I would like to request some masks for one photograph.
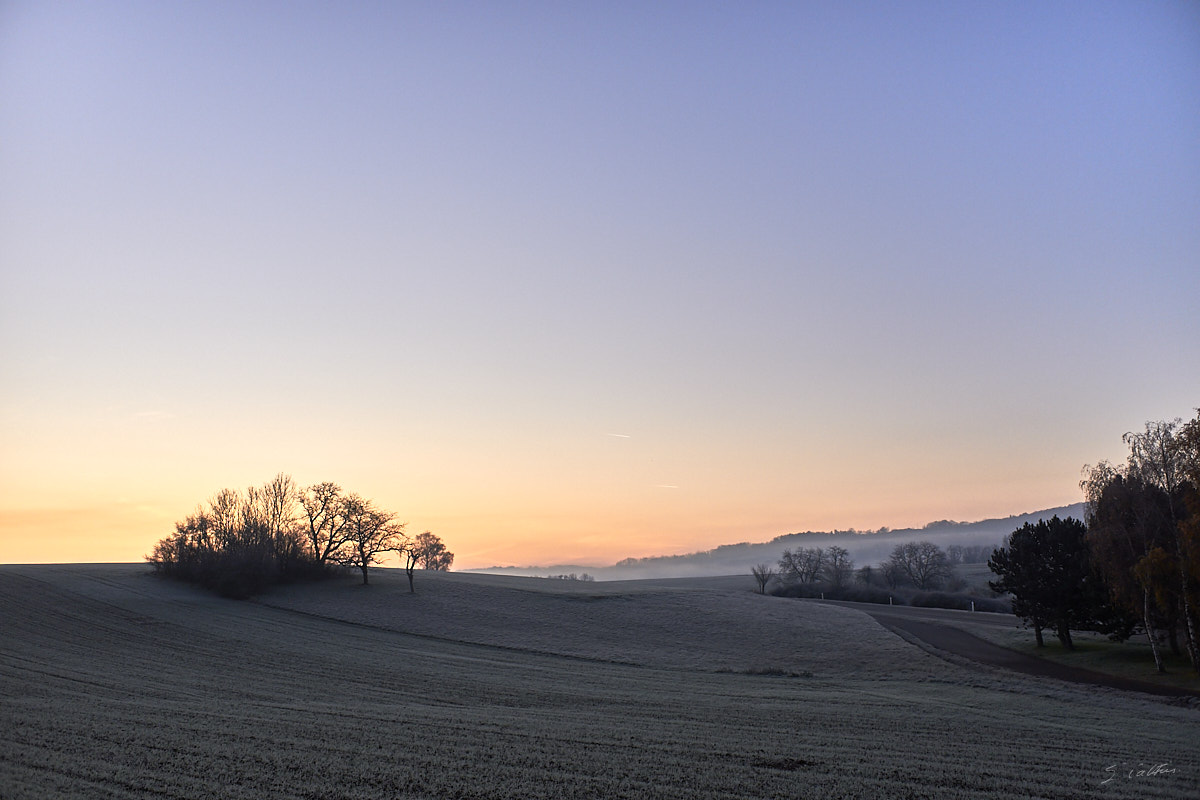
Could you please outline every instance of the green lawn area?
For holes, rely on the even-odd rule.
[[[1156,672],[1150,646],[1144,635],[1138,635],[1125,642],[1110,642],[1106,636],[1089,632],[1072,632],[1075,650],[1066,650],[1051,631],[1043,631],[1045,647],[1037,648],[1033,629],[1008,629],[982,625],[972,625],[968,622],[960,626],[980,637],[1015,650],[1063,664],[1146,682],[1191,689],[1200,694],[1200,677],[1192,667],[1185,652],[1175,655],[1165,646],[1161,649],[1167,672],[1162,674]]]

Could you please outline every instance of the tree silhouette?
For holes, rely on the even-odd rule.
[[[378,563],[381,555],[388,552],[404,552],[407,544],[404,533],[404,523],[395,523],[395,514],[377,509],[372,502],[352,493],[343,500],[343,513],[346,518],[345,528],[347,539],[340,561],[345,566],[356,568],[361,571],[364,585],[368,584],[368,568],[373,563]]]
[[[274,583],[330,576],[335,565],[359,570],[364,584],[369,584],[369,568],[389,552],[402,552],[409,561],[409,582],[412,589],[412,569],[418,561],[430,569],[449,569],[454,557],[438,537],[427,531],[411,543],[405,535],[405,524],[396,522],[394,513],[378,508],[373,502],[327,481],[299,490],[291,477],[282,473],[260,487],[250,487],[244,492],[224,488],[176,526],[174,533],[160,540],[146,559],[161,576],[195,583],[227,596],[242,598],[252,596]]]
[[[425,531],[415,537],[410,545],[417,565],[426,570],[449,571],[454,561],[454,554],[448,551],[445,545],[439,537],[429,531]]]
[[[826,552],[826,560],[824,571],[830,585],[836,589],[842,588],[850,579],[853,572],[854,563],[847,550],[839,546],[833,545]]]
[[[888,561],[895,574],[902,575],[918,589],[923,590],[935,588],[951,575],[945,552],[939,546],[927,541],[905,543],[896,545]]]
[[[329,481],[308,487],[299,497],[304,517],[304,534],[313,557],[317,562],[323,564],[338,561],[339,551],[349,542],[349,533],[346,528],[348,519],[345,513],[345,499],[339,486]]]
[[[1113,602],[1140,617],[1159,672],[1166,671],[1158,640],[1162,631],[1173,652],[1179,652],[1178,631],[1182,628],[1191,665],[1200,672],[1200,412],[1196,418],[1180,428],[1180,420],[1147,423],[1143,433],[1127,433],[1123,438],[1130,451],[1125,464],[1117,466],[1104,461],[1094,467],[1085,467],[1082,485],[1087,502],[1087,524],[1094,558],[1108,580]]]
[[[175,525],[175,533],[159,541],[147,559],[159,573],[167,577],[193,582],[226,596],[241,598],[251,596],[275,582],[314,575],[320,572],[307,557],[297,524],[296,494],[290,477],[281,474],[261,487],[251,487],[243,493],[230,489],[219,490],[207,504]]]
[[[756,581],[758,586],[758,592],[765,595],[765,588],[772,578],[774,578],[776,573],[773,567],[767,564],[759,564],[751,568],[752,574]]]
[[[1042,629],[1051,627],[1065,648],[1074,649],[1070,631],[1094,628],[1100,614],[1106,590],[1092,569],[1086,537],[1087,529],[1083,523],[1070,517],[1062,519],[1055,516],[1049,521],[1041,520],[1035,525],[1028,523],[1010,535],[1007,545],[996,550],[987,564],[999,578],[988,583],[994,591],[1011,593],[1013,597],[1013,613],[1025,620],[1034,629],[1038,648],[1044,646]]]
[[[820,548],[809,548],[801,547],[793,551],[785,549],[779,562],[779,574],[781,579],[790,583],[795,582],[804,584],[815,582],[820,574],[825,564],[825,552]]]

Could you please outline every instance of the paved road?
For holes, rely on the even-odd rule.
[[[816,601],[854,609],[866,613],[891,630],[906,633],[939,650],[982,663],[1027,674],[1073,682],[1174,697],[1196,697],[1198,692],[1188,689],[1161,685],[1115,676],[1053,662],[994,644],[958,628],[945,624],[949,621],[968,621],[972,624],[1017,628],[1020,624],[1014,616],[1006,614],[976,613],[944,609],[917,608],[837,601]]]
[[[1020,620],[1010,613],[973,612],[950,609],[914,607],[908,606],[890,606],[877,604],[829,600],[820,602],[863,611],[878,619],[885,618],[893,618],[913,620],[923,620],[932,622],[967,621],[974,625],[978,624],[1013,629],[1018,629],[1022,626]]]

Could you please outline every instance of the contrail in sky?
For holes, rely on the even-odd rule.
[[[616,433],[608,433],[607,435],[611,437],[624,438],[631,438],[631,436],[626,434]]]

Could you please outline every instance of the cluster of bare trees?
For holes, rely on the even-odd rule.
[[[903,586],[911,586],[922,591],[938,588],[951,576],[951,559],[943,549],[927,541],[898,544],[888,559],[877,566],[865,566],[856,571],[853,560],[846,549],[839,546],[804,548],[784,551],[776,569],[768,565],[760,564],[752,569],[760,592],[764,592],[768,583],[777,576],[784,585],[807,584],[822,584],[835,592],[849,585],[853,577],[857,583],[869,586],[886,586],[893,589]],[[961,559],[962,548],[958,548]]]
[[[281,474],[261,487],[250,487],[244,492],[223,488],[193,514],[175,525],[175,533],[160,540],[147,560],[163,575],[194,582],[229,596],[243,597],[255,594],[271,583],[322,576],[338,566],[360,570],[364,584],[368,583],[369,567],[380,562],[386,553],[399,553],[413,591],[413,573],[417,568],[449,570],[454,557],[437,536],[427,531],[410,538],[394,513],[375,506],[374,502],[327,482],[300,489],[290,476]]]
[[[836,588],[845,585],[852,575],[854,564],[847,550],[837,545],[826,548],[815,547],[811,548],[801,547],[793,551],[785,549],[778,563],[780,579],[787,583],[814,583],[823,581]]]

